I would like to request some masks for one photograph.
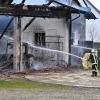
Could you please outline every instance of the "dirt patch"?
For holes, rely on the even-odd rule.
[[[47,68],[39,70],[35,70],[34,68],[34,70],[30,70],[23,72],[16,72],[18,73],[10,72],[2,72],[1,70],[0,75],[0,79],[5,79],[9,78],[14,79],[21,79],[25,78],[26,75],[33,75],[38,73],[39,76],[39,72],[40,73],[44,75],[49,75],[51,73],[66,73],[64,72],[69,73],[74,73],[75,71],[75,69],[71,68],[62,67],[58,67],[56,68]]]
[[[32,79],[29,79],[34,82],[34,81],[50,83],[59,84],[64,84],[66,88],[57,88],[37,89],[33,90],[35,89],[0,89],[0,100],[100,100],[100,88],[99,84],[100,82],[100,78],[99,76],[94,78],[92,77],[91,76],[91,71],[76,70],[72,69],[71,70],[54,72],[50,71],[47,70],[43,72],[41,71],[31,71],[20,73],[0,73],[0,78],[3,79],[8,79],[21,80],[21,81],[23,80],[28,76]],[[99,88],[97,87],[88,87],[90,88],[83,87],[87,85],[90,86],[99,86]],[[79,86],[78,88],[77,86],[78,84]],[[28,81],[29,80],[24,80],[26,81]],[[75,85],[77,85],[76,86],[72,86]],[[68,86],[69,85],[71,86]]]

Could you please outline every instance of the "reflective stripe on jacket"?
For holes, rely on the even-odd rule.
[[[97,64],[98,60],[97,62],[97,56],[94,54],[90,54],[90,57],[89,58],[92,64]]]

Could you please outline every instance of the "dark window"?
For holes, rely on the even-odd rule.
[[[35,44],[39,46],[45,46],[45,33],[35,33]]]

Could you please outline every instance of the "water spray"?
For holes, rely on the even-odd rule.
[[[72,45],[72,47],[77,47],[78,48],[91,50],[95,48],[91,48],[80,46],[76,45]]]
[[[12,41],[14,41],[14,39],[13,38],[6,35],[3,36],[3,37]]]
[[[77,58],[81,59],[83,58],[76,55],[62,51],[50,49],[49,48],[45,48],[33,45],[30,41],[23,41],[23,43],[26,43],[33,48],[42,50],[47,51],[58,53],[59,53],[72,56]],[[6,38],[12,41],[14,41],[14,39],[13,38],[6,35],[4,35],[4,38]]]
[[[60,53],[72,56],[77,58],[81,59],[83,58],[76,55],[62,51],[50,49],[49,48],[45,48],[33,45],[33,44],[28,41],[26,42],[27,41],[23,42],[25,41],[22,42],[29,44],[28,45],[36,49],[40,49],[41,50],[53,52],[58,53]]]

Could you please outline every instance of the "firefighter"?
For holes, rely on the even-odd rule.
[[[89,59],[92,64],[92,77],[98,76],[97,75],[97,62],[98,64],[97,58],[96,51],[95,52],[94,48],[90,54],[90,55]]]
[[[85,70],[92,69],[92,65],[89,58],[90,58],[90,53],[85,53],[82,59],[82,63],[83,67]]]

